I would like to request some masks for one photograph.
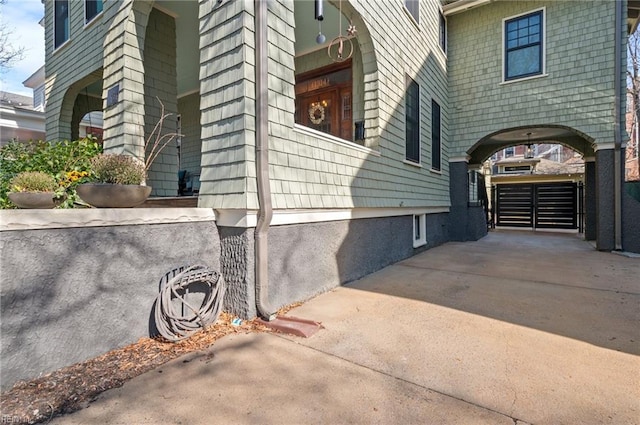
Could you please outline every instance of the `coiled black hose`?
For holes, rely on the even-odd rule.
[[[173,342],[183,340],[201,328],[213,323],[218,319],[223,307],[223,300],[226,288],[225,282],[220,274],[202,265],[193,265],[179,273],[163,285],[154,304],[156,326],[161,335],[168,340]],[[191,284],[200,286],[203,284],[208,287],[200,306],[197,308],[186,301],[187,289]]]

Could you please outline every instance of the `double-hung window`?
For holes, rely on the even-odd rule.
[[[406,134],[406,160],[415,163],[420,163],[420,98],[419,94],[420,90],[419,86],[414,80],[407,76],[407,86],[405,100]]]
[[[447,51],[447,28],[446,19],[442,13],[443,12],[440,12],[439,17],[439,43],[440,47],[445,54]]]
[[[70,35],[69,16],[69,0],[54,0],[54,48],[58,48],[68,40]]]
[[[85,0],[85,24],[86,24],[93,20],[96,16],[102,12],[103,8],[103,0]]]
[[[539,10],[534,12],[504,20],[504,81],[544,74],[544,10]]]
[[[439,104],[434,100],[432,100],[432,156],[432,160],[431,169],[437,171],[441,171],[441,108]]]
[[[407,10],[411,16],[412,16],[416,23],[419,23],[419,0],[405,0],[404,4]]]

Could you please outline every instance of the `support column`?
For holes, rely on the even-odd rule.
[[[598,149],[596,152],[595,173],[596,191],[595,195],[596,201],[596,248],[601,251],[610,251],[615,249],[614,220],[614,149]]]
[[[120,5],[106,32],[103,48],[104,53],[103,96],[105,104],[103,118],[103,141],[105,151],[113,153],[127,153],[141,160],[145,159],[144,144],[145,102],[144,95],[144,38],[149,14],[153,6],[152,2],[125,0]]]
[[[451,205],[449,215],[449,236],[451,241],[463,241],[467,240],[466,236],[466,232],[468,217],[468,159],[457,161],[450,161],[449,167],[450,189],[450,195]]]
[[[584,159],[585,163],[585,169],[584,202],[584,222],[585,226],[584,235],[585,240],[597,240],[597,206],[596,195],[597,191],[596,172],[596,166],[595,157],[589,157]]]
[[[199,12],[200,50],[200,94],[202,157],[201,186],[197,206],[206,208],[257,209],[258,205],[255,172],[255,60],[253,27],[248,31],[248,23],[253,21],[253,2],[248,1],[200,2]]]
[[[145,157],[149,159],[156,137],[149,138],[161,119],[162,108],[158,100],[164,105],[164,114],[170,114],[163,122],[163,127],[157,130],[163,135],[174,134],[177,130],[177,71],[176,64],[177,52],[175,19],[161,11],[155,8],[150,11],[144,39],[144,105],[145,109],[144,124],[144,137],[147,142]],[[157,154],[150,167],[148,174],[147,184],[153,187],[152,196],[176,196],[178,191],[178,159],[175,139],[159,152],[160,146],[155,150]]]

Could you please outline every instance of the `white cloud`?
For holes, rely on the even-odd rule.
[[[9,39],[11,44],[15,47],[24,47],[24,58],[20,61],[15,63],[13,67],[6,72],[0,75],[0,89],[9,92],[31,95],[31,89],[25,87],[21,84],[44,64],[45,49],[44,30],[38,23],[44,15],[44,6],[41,0],[6,0],[5,4],[0,7],[0,20],[11,32]]]

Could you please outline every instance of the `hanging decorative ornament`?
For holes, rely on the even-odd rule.
[[[351,20],[350,19],[350,23],[347,29],[347,32],[348,36],[353,37],[356,35],[357,31],[355,26]]]
[[[326,42],[326,38],[324,34],[322,34],[321,22],[319,22],[319,32],[316,38],[317,45],[318,44],[323,44]]]
[[[342,0],[339,1],[339,35],[330,42],[327,51],[328,55],[333,62],[342,62],[350,58],[353,54],[354,48],[352,40],[349,37],[342,35]],[[351,37],[355,36],[357,31],[351,20],[346,33]]]

